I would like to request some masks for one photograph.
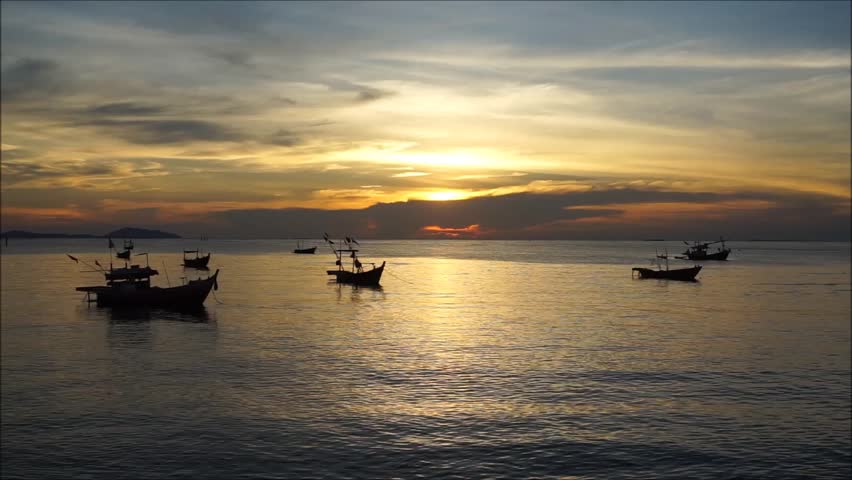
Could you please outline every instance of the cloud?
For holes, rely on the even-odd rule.
[[[261,237],[281,237],[316,234],[329,229],[329,225],[363,238],[427,238],[438,232],[463,234],[465,228],[483,238],[554,238],[593,238],[633,239],[653,237],[676,238],[710,238],[721,234],[733,238],[849,238],[848,202],[834,197],[751,193],[723,194],[703,192],[694,193],[621,189],[551,194],[518,194],[441,202],[415,201],[378,204],[368,208],[350,210],[280,209],[225,211],[214,215],[235,230]]]
[[[269,137],[262,138],[262,142],[274,145],[290,147],[300,144],[302,141],[297,135],[284,129],[281,129]]]
[[[166,108],[159,106],[142,104],[131,102],[117,102],[113,103],[108,103],[88,108],[84,112],[92,115],[125,117],[126,116],[134,117],[139,116],[150,116],[161,115],[168,112]]]
[[[389,97],[394,95],[394,92],[387,91],[373,88],[366,88],[368,89],[361,90],[356,97],[356,101],[360,103],[364,103],[376,101],[385,98]]]
[[[528,175],[528,173],[518,172],[514,172],[510,173],[504,173],[482,174],[476,174],[462,175],[452,178],[452,180],[478,180],[495,179],[507,177],[519,177]]]
[[[330,165],[325,165],[322,169],[323,171],[342,170],[349,169],[353,167],[337,164],[328,164]]]
[[[582,54],[553,56],[541,55],[531,55],[527,52],[518,52],[500,57],[465,56],[445,55],[419,56],[417,61],[441,65],[472,66],[493,68],[499,66],[556,72],[564,71],[604,69],[645,68],[714,69],[733,70],[770,69],[839,69],[848,68],[852,62],[844,52],[808,51],[763,55],[732,54],[724,52],[703,51],[681,52],[665,48],[648,51],[625,53],[600,53],[593,55]]]
[[[227,51],[214,51],[210,53],[211,57],[221,60],[231,66],[244,69],[252,69],[256,67],[253,62],[252,55],[246,51],[229,50]]]
[[[27,99],[35,99],[55,96],[69,91],[71,87],[63,71],[57,62],[48,59],[30,58],[21,58],[2,70],[2,97],[4,103]]]
[[[391,177],[396,178],[418,177],[431,175],[431,173],[426,172],[412,171],[408,171],[406,172],[398,173],[391,176]]]
[[[105,128],[113,134],[133,143],[146,145],[155,144],[170,144],[192,142],[219,142],[240,141],[248,139],[248,136],[232,129],[213,122],[198,120],[122,120],[102,119],[86,122],[89,124]]]
[[[81,222],[94,224],[95,219],[114,218],[120,211],[124,220],[131,221],[136,209],[160,209],[157,218],[181,232],[180,227],[194,228],[203,223],[208,234],[242,238],[279,238],[318,235],[331,228],[364,238],[430,238],[436,235],[501,239],[571,239],[712,238],[722,234],[729,238],[822,239],[848,240],[850,207],[846,198],[790,193],[745,192],[733,193],[656,191],[621,188],[537,194],[523,193],[440,202],[416,201],[381,203],[365,208],[346,208],[347,203],[360,204],[364,198],[382,199],[388,194],[375,188],[329,190],[316,192],[316,200],[326,199],[344,207],[335,209],[303,208],[256,208],[249,205],[273,205],[280,197],[260,194],[226,202],[205,197],[206,174],[196,174],[201,190],[195,192],[171,193],[157,201],[145,190],[106,201],[103,193],[56,189],[55,194],[39,203],[43,216],[33,210],[33,216],[46,222],[71,202],[79,205],[71,210]],[[4,218],[4,225],[18,226],[29,221],[24,213],[34,202],[23,200],[24,191],[8,190],[4,195]],[[76,167],[94,174],[110,174],[110,168],[120,173],[124,167],[106,164]],[[220,185],[214,198],[239,198]],[[153,185],[162,187],[170,184],[159,179]],[[277,183],[276,178],[270,178],[270,185]]]
[[[476,238],[484,232],[477,223],[464,227],[457,228],[447,227],[443,227],[436,225],[430,225],[422,227],[421,230],[424,234],[441,237],[460,238]]]
[[[3,152],[4,161],[0,167],[2,174],[2,184],[4,188],[51,188],[51,196],[55,193],[53,189],[57,187],[90,185],[91,181],[118,180],[126,180],[131,178],[149,176],[159,176],[165,173],[159,164],[147,161],[107,159],[90,159],[78,161],[51,161],[35,158],[7,159],[5,154],[14,152]]]

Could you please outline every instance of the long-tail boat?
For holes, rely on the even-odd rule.
[[[294,249],[293,253],[298,254],[315,254],[315,252],[317,248],[316,246],[307,248],[304,248],[301,241],[298,241],[297,244],[296,248]]]
[[[684,257],[677,257],[675,258],[694,260],[714,260],[725,261],[732,250],[726,247],[724,239],[720,237],[720,240],[711,242],[695,242],[691,245],[687,242],[683,241],[689,248],[683,252]],[[720,242],[721,246],[717,247],[716,251],[710,252],[709,247]]]
[[[211,256],[210,252],[205,256],[200,256],[200,250],[183,250],[183,262],[182,266],[186,268],[194,268],[199,269],[206,270]],[[195,253],[195,257],[187,257],[187,254],[192,254],[190,253]]]
[[[373,268],[369,270],[365,270],[362,263],[358,258],[357,254],[358,250],[353,248],[352,245],[361,245],[353,238],[345,236],[345,240],[340,241],[341,246],[345,246],[347,248],[335,248],[335,243],[325,234],[324,239],[328,242],[336,256],[336,264],[338,268],[335,270],[327,270],[327,274],[336,278],[336,282],[364,286],[378,286],[385,266],[384,260],[379,267],[372,263]],[[351,270],[345,270],[343,258],[344,253],[349,253],[348,257],[352,259],[352,265]]]
[[[662,255],[656,254],[654,261],[657,265],[657,269],[637,267],[632,268],[632,272],[637,272],[640,279],[645,279],[649,278],[685,281],[696,281],[695,278],[702,268],[699,264],[692,267],[679,269],[669,269],[668,258],[667,252]],[[665,270],[663,270],[660,260],[665,260]]]
[[[196,308],[202,306],[211,290],[218,290],[218,284],[217,279],[219,270],[205,279],[191,280],[182,285],[171,287],[163,287],[151,286],[151,278],[160,273],[149,266],[130,265],[123,268],[113,268],[111,264],[109,270],[103,269],[106,285],[76,287],[77,291],[86,292],[88,301],[95,302],[99,306],[122,307],[152,307],[186,309]]]
[[[129,260],[131,255],[132,250],[134,249],[134,245],[132,240],[124,240],[123,243],[124,250],[120,252],[116,249],[116,257],[120,259]],[[109,239],[109,245],[110,249],[115,248],[113,243],[111,239]]]

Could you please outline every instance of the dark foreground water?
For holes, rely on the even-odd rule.
[[[848,478],[850,474],[850,244],[732,242],[731,262],[706,264],[697,284],[631,279],[630,266],[645,266],[656,247],[679,251],[677,242],[363,242],[364,261],[388,261],[381,291],[329,284],[324,271],[334,263],[327,248],[314,256],[292,255],[293,241],[207,241],[200,246],[213,251],[212,266],[221,269],[219,290],[198,316],[157,311],[122,313],[87,306],[73,287],[102,281],[65,257],[68,252],[88,262],[107,259],[101,240],[13,241],[2,252],[2,473],[3,479],[92,478],[603,478]],[[180,283],[179,252],[199,242],[138,240],[136,250],[152,252],[151,264],[162,271],[158,283]]]

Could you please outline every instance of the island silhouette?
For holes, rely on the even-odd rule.
[[[107,238],[111,237],[122,238],[151,239],[178,239],[183,237],[174,233],[155,230],[132,227],[124,227],[102,235],[86,234],[44,233],[33,232],[17,230],[13,230],[2,233],[2,236],[6,238],[24,238],[28,239],[41,238]]]

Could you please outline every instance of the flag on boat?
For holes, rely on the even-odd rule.
[[[96,265],[102,268],[103,268],[96,259],[94,262],[95,266]]]
[[[68,257],[74,261],[78,263],[79,263],[79,260],[75,257],[69,254],[67,254]]]

